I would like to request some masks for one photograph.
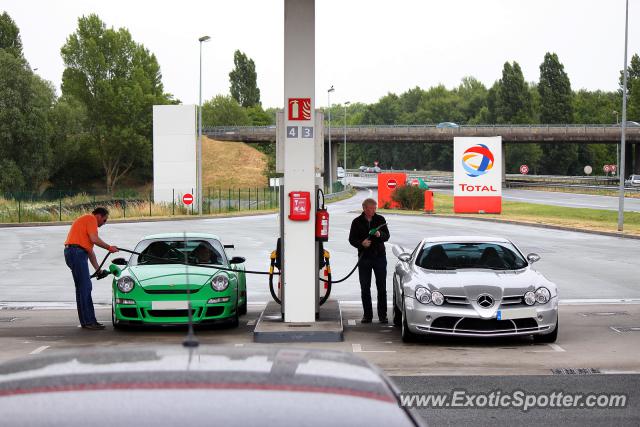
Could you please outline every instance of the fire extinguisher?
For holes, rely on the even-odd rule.
[[[321,192],[322,196],[322,207],[318,207],[316,212],[315,233],[316,241],[324,242],[328,241],[329,233],[329,214],[325,207],[324,202],[324,194],[321,189],[318,189],[318,196]]]

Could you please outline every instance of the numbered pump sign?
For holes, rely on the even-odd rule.
[[[454,213],[501,213],[502,181],[502,145],[501,136],[495,137],[454,137],[454,154],[453,159],[454,165]]]

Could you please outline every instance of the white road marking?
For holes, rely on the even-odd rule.
[[[362,350],[362,345],[360,344],[352,344],[352,351],[355,353],[394,353],[397,351],[389,350]]]
[[[245,345],[241,343],[237,343],[233,345],[236,347],[242,347]]]
[[[614,298],[605,299],[560,299],[559,302],[560,305],[579,305],[602,304],[640,304],[640,298],[622,298],[618,299]]]
[[[529,352],[534,353],[544,353],[561,352],[565,352],[567,351],[560,346],[556,344],[548,344],[545,346],[552,349],[550,350],[534,350]]]
[[[640,370],[625,370],[605,369],[601,369],[600,372],[602,374],[640,374]]]
[[[251,326],[255,325],[256,321],[257,320],[249,320],[251,321],[247,321],[247,326]]]
[[[42,352],[51,346],[41,346],[29,353],[29,354],[33,355],[38,354]]]
[[[354,319],[349,319],[348,321],[348,325],[351,326],[356,326],[356,320]]]

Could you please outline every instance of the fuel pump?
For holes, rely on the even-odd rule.
[[[323,242],[328,241],[329,233],[329,213],[325,206],[324,192],[318,188],[316,194],[315,232],[317,260],[316,265],[319,272],[319,276],[317,282],[317,307],[323,305],[329,298],[331,291],[331,282],[330,253],[323,246]],[[275,302],[282,305],[282,297],[283,293],[282,284],[282,239],[278,238],[275,250],[270,254],[269,281],[269,287],[271,295]],[[293,192],[289,194],[290,212],[289,219],[294,220],[308,220],[310,216],[308,208],[310,204],[308,194],[303,192]],[[280,272],[277,284],[275,283],[276,269]],[[282,209],[281,211],[281,222],[282,220]]]

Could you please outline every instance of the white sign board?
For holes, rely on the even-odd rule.
[[[499,213],[501,209],[502,183],[502,169],[503,165],[501,136],[495,137],[455,137],[453,158],[454,164],[454,211],[458,213]]]

